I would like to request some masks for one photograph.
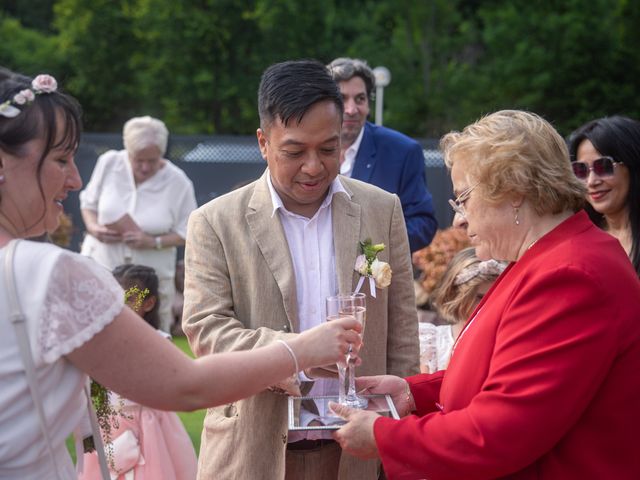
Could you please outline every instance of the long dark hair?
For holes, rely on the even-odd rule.
[[[44,194],[40,178],[41,171],[44,160],[52,150],[59,148],[74,153],[79,145],[82,128],[81,121],[81,108],[77,101],[72,97],[58,90],[50,93],[36,95],[34,100],[28,104],[17,106],[21,111],[17,116],[8,119],[0,114],[0,149],[18,157],[25,154],[24,148],[27,143],[37,138],[42,138],[44,142],[44,149],[40,157],[37,168],[39,190],[44,200]],[[12,99],[20,91],[31,88],[32,79],[0,66],[0,104]],[[25,224],[26,229],[32,227]]]
[[[616,161],[621,162],[629,169],[629,192],[626,199],[626,205],[628,209],[632,243],[630,258],[634,268],[640,277],[640,122],[631,118],[620,116],[610,116],[591,121],[574,131],[569,138],[569,149],[572,162],[576,160],[578,147],[585,140],[589,140],[597,151],[603,155],[610,156]],[[606,225],[604,215],[595,211],[591,205],[587,205],[586,209],[594,223],[602,228]]]
[[[114,268],[112,274],[125,289],[136,287],[141,290],[148,289],[149,292],[146,298],[153,296],[156,300],[153,309],[143,315],[144,320],[153,327],[157,329],[160,325],[159,312],[160,301],[159,296],[159,279],[154,269],[146,266],[133,264],[123,264]]]

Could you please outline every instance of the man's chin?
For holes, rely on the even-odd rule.
[[[357,138],[360,132],[360,128],[350,129],[346,129],[343,127],[341,138],[342,147],[344,148],[349,146],[353,144]]]

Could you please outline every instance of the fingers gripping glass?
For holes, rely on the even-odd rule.
[[[464,207],[464,204],[468,199],[471,193],[480,183],[476,183],[476,184],[468,188],[458,195],[456,199],[449,199],[448,201],[450,205],[455,212],[465,218],[466,214]]]
[[[617,162],[612,157],[607,156],[596,159],[590,167],[588,163],[578,161],[572,162],[572,168],[575,175],[578,179],[585,180],[587,179],[591,171],[599,177],[609,177],[615,175],[615,167],[622,162]]]

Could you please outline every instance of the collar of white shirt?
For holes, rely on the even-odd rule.
[[[364,125],[359,134],[353,144],[346,149],[344,156],[344,160],[340,167],[340,174],[350,177],[352,173],[355,161],[356,156],[363,137],[364,129]]]
[[[336,177],[332,182],[330,186],[329,191],[318,210],[319,211],[330,205],[334,195],[342,192],[350,198],[352,198],[343,186],[338,177]],[[279,195],[274,187],[269,173],[267,176],[267,181],[273,207],[272,214],[272,218],[276,213],[279,208],[280,209],[289,214],[296,215],[286,209]]]

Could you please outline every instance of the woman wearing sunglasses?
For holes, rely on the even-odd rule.
[[[630,258],[636,272],[640,275],[640,122],[626,117],[614,116],[591,121],[574,131],[569,140],[569,148],[574,174],[585,183],[587,190],[588,212],[594,223],[618,239]]]
[[[401,420],[339,405],[331,406],[348,422],[333,434],[346,452],[365,458],[381,458],[388,480],[574,479],[587,480],[640,478],[640,458],[637,439],[640,428],[640,330],[637,325],[640,308],[640,281],[617,240],[595,226],[582,209],[586,188],[571,172],[567,144],[547,121],[529,112],[507,110],[490,114],[459,132],[448,133],[441,142],[445,163],[449,168],[456,198],[452,206],[466,221],[466,231],[473,245],[492,258],[511,262],[473,311],[454,344],[447,370],[402,379],[391,375],[357,378],[358,391],[392,394]]]

